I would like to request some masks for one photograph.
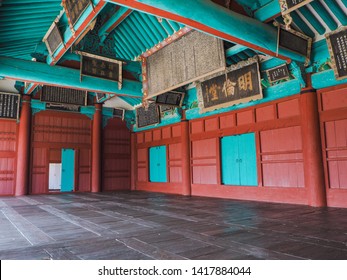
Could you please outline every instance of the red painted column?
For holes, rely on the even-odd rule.
[[[93,122],[92,141],[92,186],[91,191],[94,192],[100,192],[101,190],[101,156],[102,158],[101,152],[101,148],[102,126],[102,104],[95,104],[95,110]]]
[[[318,110],[317,92],[313,91],[306,92],[301,95],[302,123],[303,154],[304,158],[304,165],[305,185],[308,191],[309,206],[322,207],[327,206],[324,178],[324,173],[322,155],[322,150]]]
[[[137,170],[137,161],[136,156],[137,158],[136,140],[136,135],[135,133],[131,133],[131,189],[132,191],[136,190],[136,186]]]
[[[191,190],[190,159],[190,147],[189,126],[189,122],[185,120],[184,119],[181,123],[181,129],[182,151],[182,194],[188,196],[192,195],[191,194]]]
[[[28,95],[23,95],[22,106],[20,114],[19,130],[17,144],[17,166],[15,195],[18,196],[28,194],[29,184],[30,150],[30,139],[31,117],[31,97]]]

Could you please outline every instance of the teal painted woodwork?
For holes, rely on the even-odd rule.
[[[300,82],[296,79],[294,79],[289,81],[278,84],[262,90],[263,92],[264,98],[256,101],[252,101],[216,110],[209,112],[204,113],[200,113],[200,109],[197,106],[196,88],[192,88],[188,93],[188,100],[187,98],[188,104],[188,108],[192,108],[186,111],[186,119],[190,120],[209,116],[241,109],[261,104],[300,93],[301,89]]]
[[[311,77],[312,83],[312,87],[315,89],[320,89],[338,85],[347,84],[347,79],[338,80],[335,78],[334,71],[332,70],[327,70],[322,72],[313,74]]]
[[[249,134],[238,135],[239,145],[239,155],[240,159],[239,163],[240,167],[240,179],[241,185],[252,186],[258,186],[257,169],[256,150],[255,137],[255,133],[247,133]]]
[[[79,70],[58,66],[50,66],[46,64],[5,57],[0,57],[0,76],[4,76],[11,79],[31,81],[35,83],[44,84],[57,85],[63,87],[67,87],[95,92],[122,94],[134,97],[142,97],[142,84],[139,82],[128,80],[123,80],[122,89],[118,90],[118,83],[113,81],[88,76],[84,76],[81,82],[80,73]]]
[[[101,38],[101,40],[99,41],[103,42],[106,38],[108,35],[108,30],[122,17],[130,10],[121,6],[118,11],[114,14],[113,14],[111,18],[107,20],[99,30],[98,33]]]
[[[257,171],[256,156],[255,133],[249,133],[247,134],[237,135],[233,136],[229,136],[221,138],[221,164],[222,184],[228,185],[251,186],[258,186]]]
[[[74,190],[74,186],[75,162],[75,151],[72,149],[62,149],[62,165],[61,192],[69,192]]]
[[[157,146],[155,147],[151,147],[149,150],[149,176],[150,182],[167,182],[167,161],[166,150],[166,146]]]
[[[156,16],[160,16],[160,11],[167,11],[165,18],[168,20],[178,20],[175,15],[179,16],[179,19],[186,19],[181,22],[205,32],[207,27],[210,30],[219,30],[222,34],[221,38],[233,42],[233,38],[237,38],[250,45],[254,46],[262,52],[272,55],[278,52],[279,54],[297,61],[305,62],[305,57],[291,51],[281,48],[277,50],[277,32],[276,28],[249,17],[247,17],[226,9],[222,9],[211,1],[200,0],[190,1],[183,0],[169,1],[145,0],[138,0],[137,2],[151,8],[149,12],[154,12]],[[154,35],[160,40],[162,29],[152,28]],[[131,2],[126,3],[122,3],[122,5],[137,9],[139,8]],[[149,16],[149,19],[155,28],[158,23],[153,17]],[[111,0],[106,1],[118,4],[117,1]],[[146,17],[146,14],[142,13],[140,17]],[[234,27],[231,32],[230,26]],[[238,41],[233,43],[243,43]]]
[[[239,158],[238,136],[229,136],[221,138],[221,153],[222,183],[229,185],[240,185],[240,181]]]

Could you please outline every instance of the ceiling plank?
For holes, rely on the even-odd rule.
[[[222,7],[210,1],[204,0],[188,1],[184,0],[166,1],[146,0],[106,0],[108,2],[124,6],[154,15],[182,23],[201,31],[234,43],[239,44],[263,53],[286,60],[288,63],[292,59],[301,62],[305,62],[305,57],[291,51],[280,48],[277,55],[277,29],[270,26],[255,19],[244,16]]]

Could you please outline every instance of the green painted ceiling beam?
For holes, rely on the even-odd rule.
[[[234,45],[236,46],[231,47],[225,51],[225,53],[226,57],[230,57],[234,55],[247,49],[247,47],[239,45]]]
[[[109,33],[110,33],[126,18],[131,14],[132,10],[128,10],[130,9],[124,7],[120,7],[118,11],[101,26],[99,30],[98,34],[101,39],[99,40],[102,42],[105,40]]]
[[[106,1],[124,6],[157,16],[185,24],[201,31],[231,42],[242,45],[272,56],[277,56],[288,61],[292,59],[301,62],[305,62],[305,57],[292,51],[281,48],[277,51],[277,29],[273,27],[254,19],[237,13],[220,6],[208,0],[197,0],[193,1],[179,0],[169,0],[165,1],[149,0],[106,0]]]
[[[271,1],[255,11],[254,13],[254,17],[259,20],[263,22],[267,21],[279,15],[281,11],[280,10],[279,0],[273,0]]]
[[[35,62],[5,57],[0,57],[0,75],[10,79],[41,84],[45,84],[90,91],[94,92],[111,93],[119,95],[125,95],[131,97],[142,97],[142,84],[139,82],[127,80],[123,80],[123,84],[122,89],[118,90],[118,83],[111,81],[98,78],[95,77],[83,76],[82,81],[80,79],[80,72],[79,70],[58,66],[50,66],[44,63]]]
[[[334,86],[339,85],[345,84],[347,83],[347,79],[344,79],[338,80],[335,78],[334,71],[332,70],[327,70],[322,72],[316,73],[311,76],[312,86],[315,89],[320,89]]]

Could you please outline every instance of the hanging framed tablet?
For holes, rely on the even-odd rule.
[[[74,27],[78,20],[81,16],[88,6],[92,4],[92,0],[63,0],[62,3],[63,6],[68,19],[69,25],[70,25],[70,29],[74,30]]]
[[[20,98],[21,100],[20,94],[1,92],[0,93],[0,119],[12,119],[17,120],[19,119],[20,105]]]
[[[339,80],[347,78],[347,27],[342,27],[328,34],[326,34],[326,38],[333,69],[334,70],[335,78]]]
[[[62,45],[64,44],[63,39],[57,24],[56,22],[53,22],[49,29],[45,35],[42,41],[46,44],[46,46],[51,57],[52,56],[58,48]]]
[[[156,104],[157,103],[151,102],[153,103],[150,103],[148,108],[146,111],[142,106],[137,108],[136,111],[136,116],[137,126],[138,128],[142,128],[147,126],[154,125],[160,123],[160,117],[158,107]]]
[[[230,66],[227,70],[214,75],[208,79],[197,83],[197,90],[199,103],[202,113],[242,103],[245,103],[250,101],[262,99],[263,97],[258,59],[256,58],[250,58],[249,60],[241,62],[235,65]]]
[[[120,61],[96,55],[83,52],[78,52],[81,56],[81,65],[80,72],[81,76],[90,76],[113,81],[118,82],[118,88],[121,89],[122,87],[122,61]]]

